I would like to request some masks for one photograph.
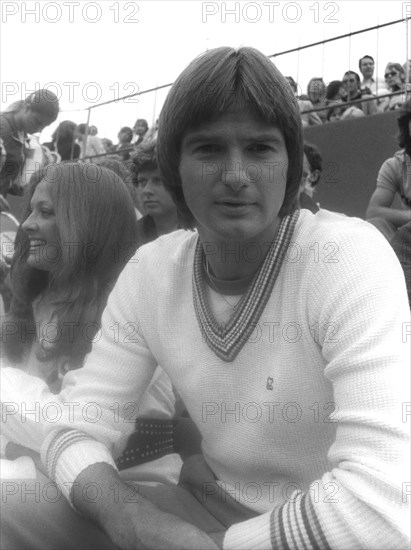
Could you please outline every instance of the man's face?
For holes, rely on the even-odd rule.
[[[288,162],[288,156],[283,134],[277,126],[269,124],[246,109],[239,109],[233,112],[229,112],[214,121],[206,123],[186,134],[183,139],[179,169],[185,201],[197,222],[197,228],[203,242],[212,241],[251,242],[255,245],[263,246],[275,236],[279,221],[278,213],[283,203],[286,189]]]
[[[131,141],[129,132],[125,131],[121,131],[118,135],[118,139],[120,143],[128,143]]]
[[[352,74],[348,74],[343,76],[343,85],[346,91],[349,95],[352,95],[358,91],[358,83],[356,77]]]
[[[374,68],[375,66],[374,62],[371,58],[367,57],[365,57],[365,58],[361,60],[360,68],[360,72],[361,72],[364,78],[369,79],[367,78],[372,78],[374,72]]]
[[[162,217],[176,213],[176,206],[171,196],[164,186],[160,175],[159,170],[140,170],[138,174],[138,192],[144,208],[145,212],[154,218],[158,217]]]

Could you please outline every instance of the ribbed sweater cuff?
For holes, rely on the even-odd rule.
[[[271,542],[270,529],[272,512],[268,512],[260,516],[234,525],[228,529],[224,538],[223,546],[224,550],[256,550],[263,549],[265,550],[271,548]]]
[[[83,433],[75,430],[67,430],[52,434],[47,438],[43,446],[42,460],[46,467],[49,475],[58,485],[64,496],[68,499],[71,505],[71,491],[77,477],[88,467],[97,463],[106,463],[117,469],[111,454],[105,445],[95,440]]]

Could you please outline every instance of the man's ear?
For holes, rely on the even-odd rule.
[[[316,169],[311,172],[311,185],[316,185],[318,182],[320,178],[321,173],[319,169]]]

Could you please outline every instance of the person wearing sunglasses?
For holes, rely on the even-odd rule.
[[[404,67],[400,64],[391,62],[386,65],[384,76],[388,91],[394,94],[391,97],[383,98],[380,111],[384,112],[399,109],[405,103],[405,81],[406,79]]]

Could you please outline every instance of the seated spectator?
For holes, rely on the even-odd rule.
[[[133,161],[135,168],[135,179],[145,215],[138,223],[139,235],[139,245],[152,241],[161,235],[166,234],[178,229],[179,224],[176,206],[168,190],[164,185],[158,168],[156,154],[156,142],[151,141],[140,145],[137,149]]]
[[[361,82],[358,73],[352,71],[348,71],[344,74],[342,82],[347,94],[347,102],[363,99],[369,99],[373,97],[370,89],[361,87]],[[377,113],[377,100],[372,101],[357,102],[356,106],[364,112],[364,114],[368,115]]]
[[[41,380],[45,381],[53,393],[57,393],[67,372],[81,367],[100,326],[101,318],[109,294],[125,264],[134,253],[137,245],[137,225],[132,202],[127,186],[110,170],[100,165],[76,163],[64,163],[36,173],[28,189],[25,214],[16,239],[16,250],[12,262],[10,277],[11,307],[2,324],[3,363],[13,364],[18,368],[2,368],[2,401],[7,396],[12,399],[27,397],[27,403],[36,396],[35,402],[46,407],[53,395],[45,391]],[[42,421],[31,421],[28,416],[16,424],[2,422],[2,435],[10,440],[5,449],[9,458],[27,454],[37,461],[37,455],[42,439]],[[158,419],[173,417],[175,397],[168,377],[158,368],[138,414],[154,415]],[[127,457],[121,462],[122,466],[137,462],[133,454],[133,462]],[[157,449],[153,448],[148,456],[152,457]]]
[[[305,112],[314,108],[310,100],[304,100],[299,98],[297,94],[297,84],[294,79],[290,76],[286,77],[286,79],[289,83],[295,96],[296,97],[300,112],[301,113],[302,123],[304,127],[314,125],[318,125],[323,124],[319,116],[316,112]]]
[[[26,160],[34,152],[30,145],[29,134],[40,132],[57,119],[59,108],[58,97],[47,89],[41,89],[29,95],[25,100],[17,102],[14,109],[0,114],[0,134],[6,154],[6,159],[0,173],[0,192],[4,197],[8,193],[22,195],[23,191],[24,177],[23,173]]]
[[[397,94],[387,98],[382,98],[380,109],[381,112],[395,110],[401,108],[405,101],[405,80],[406,78],[404,68],[398,63],[388,63],[385,70],[385,79],[388,91]]]
[[[73,122],[67,120],[60,123],[56,130],[52,133],[52,142],[48,142],[43,144],[45,146],[51,151],[59,154],[61,161],[77,160],[80,156],[80,146],[75,142],[77,125]]]
[[[409,305],[411,310],[411,221],[397,230],[390,243],[396,253],[403,268],[405,278],[407,287]]]
[[[411,220],[411,137],[410,133],[411,111],[411,100],[402,107],[398,121],[399,132],[398,139],[399,146],[403,149],[395,153],[393,157],[384,161],[378,173],[376,189],[371,197],[366,214],[366,219],[378,227],[390,242],[397,230]],[[402,208],[392,208],[392,204],[396,195],[400,197],[402,202]]]
[[[92,161],[98,163],[100,159],[98,157],[106,152],[101,140],[97,135],[90,135],[89,132],[86,136],[87,124],[79,124],[77,127],[77,137],[81,150],[80,157],[83,161],[84,158],[88,163]],[[93,159],[94,156],[97,156],[97,158]]]
[[[305,142],[304,149],[303,174],[299,198],[300,207],[308,209],[315,214],[319,209],[319,203],[314,202],[313,197],[321,178],[322,168],[322,157],[319,150],[315,145]]]
[[[307,92],[308,98],[311,102],[314,108],[326,106],[325,100],[326,94],[326,86],[324,80],[320,77],[313,77],[309,82],[307,86]],[[321,119],[322,123],[326,122],[327,116],[327,109],[319,111],[316,111],[316,113],[319,117]]]
[[[100,317],[110,291],[126,260],[135,251],[137,240],[137,225],[131,197],[124,183],[112,172],[105,168],[85,169],[82,163],[64,163],[50,166],[36,173],[28,189],[25,213],[16,237],[15,252],[12,262],[10,275],[13,297],[7,323],[19,322],[24,327],[37,326],[37,338],[32,334],[27,338],[19,332],[6,339],[3,345],[8,358],[18,363],[30,373],[40,377],[57,387],[64,373],[81,365],[85,355],[90,349],[93,335],[88,339],[83,337],[82,330],[90,324],[90,332],[97,330],[96,322]],[[52,322],[59,328],[57,337],[49,339],[42,336],[42,326]],[[116,253],[121,255],[120,261],[113,261]],[[92,243],[93,251],[88,250],[88,243]],[[72,332],[68,333],[70,323]]]
[[[157,119],[153,126],[145,133],[144,138],[143,137],[144,142],[155,141],[157,140],[158,130],[158,119]]]
[[[116,148],[115,147],[113,144],[112,140],[111,140],[107,138],[102,138],[101,141],[105,150],[105,152],[109,153],[110,152],[114,152],[112,151]]]
[[[327,115],[327,121],[331,122],[361,117],[365,116],[364,112],[359,108],[355,105],[348,105],[343,101],[337,101],[329,102],[329,107]]]
[[[130,149],[133,149],[131,144],[133,137],[133,130],[129,127],[124,127],[119,130],[118,136],[119,142],[115,148],[115,152],[120,153],[121,160],[125,161],[130,159]]]
[[[331,102],[342,101],[347,101],[347,93],[343,85],[343,81],[335,80],[329,83],[326,89],[325,102],[327,105]]]
[[[160,118],[158,141],[159,163],[164,180],[176,200],[184,227],[198,231],[176,231],[142,247],[122,272],[105,308],[101,338],[95,342],[83,368],[68,374],[55,404],[64,411],[57,422],[45,424],[42,454],[49,476],[34,486],[42,497],[21,499],[26,486],[16,480],[11,497],[2,506],[3,548],[103,548],[269,549],[332,548],[400,549],[409,547],[409,507],[404,496],[404,481],[409,479],[409,429],[401,415],[408,398],[410,348],[400,333],[410,319],[403,273],[390,245],[364,221],[320,210],[316,215],[296,207],[303,161],[301,116],[291,91],[270,59],[252,48],[219,48],[202,53],[176,80],[165,101]],[[202,454],[190,458],[182,468],[179,487],[146,487],[123,482],[113,461],[133,427],[126,422],[130,401],[138,405],[160,359],[202,435]],[[110,326],[136,325],[138,341],[114,340]],[[101,416],[93,424],[82,411],[91,403],[100,404]],[[233,174],[234,166],[245,163],[257,164],[259,177],[245,170]],[[204,95],[202,83],[210,83],[217,93]],[[45,499],[50,484],[59,499]],[[66,406],[79,404],[73,421]],[[120,418],[112,412],[113,403],[119,404]],[[213,169],[204,177],[205,162]]]
[[[147,120],[143,119],[137,119],[133,129],[134,133],[136,136],[136,138],[134,142],[134,145],[138,145],[143,141],[144,137],[148,130],[148,125]]]
[[[360,83],[361,88],[370,90],[371,93],[377,96],[387,93],[387,89],[386,85],[385,80],[377,77],[376,79],[374,78],[375,62],[373,57],[369,55],[366,55],[359,59],[359,69],[363,77]]]

